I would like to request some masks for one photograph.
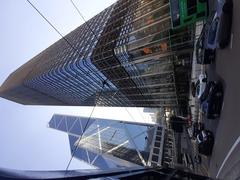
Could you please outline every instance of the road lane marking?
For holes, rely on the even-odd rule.
[[[231,50],[233,47],[233,33],[231,33],[230,48]]]
[[[240,135],[233,145],[225,158],[221,166],[218,171],[217,176],[216,174],[216,178],[219,178],[220,172],[221,174],[222,169],[230,156],[234,150],[240,142]]]

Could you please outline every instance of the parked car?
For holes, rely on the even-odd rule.
[[[207,77],[206,73],[201,73],[199,76],[198,81],[196,83],[196,94],[198,98],[199,99],[200,99],[205,90],[207,82]]]
[[[203,130],[204,130],[204,124],[200,122],[194,122],[193,125],[193,137],[195,137],[196,138],[199,133]]]
[[[233,0],[218,0],[217,6],[217,10],[211,13],[204,26],[198,40],[196,44],[196,53],[197,63],[200,64],[209,64],[214,61],[217,47],[222,49],[228,46],[229,43],[231,38],[232,19],[233,13]]]
[[[231,38],[232,17],[233,15],[233,1],[231,0],[218,0],[217,7],[217,9],[214,13],[211,20],[208,22],[209,26],[208,35],[208,40],[207,45],[209,49],[215,50],[216,48],[220,48],[222,49],[228,46],[229,43]]]
[[[202,130],[197,136],[198,152],[201,154],[208,156],[212,154],[212,150],[214,145],[214,137],[212,132],[208,130]]]
[[[208,119],[214,119],[219,117],[222,109],[223,97],[224,93],[223,92],[223,88],[221,83],[219,82],[214,82],[212,81],[208,83],[207,84],[206,88],[200,100],[201,104],[201,108],[202,110],[206,115]]]
[[[200,64],[208,64],[212,63],[215,59],[215,53],[216,55],[215,49],[211,43],[212,43],[213,40],[215,42],[216,37],[216,33],[217,29],[215,29],[219,26],[216,26],[214,22],[212,25],[213,19],[215,16],[215,12],[209,16],[209,17],[207,21],[203,27],[200,35],[196,44],[196,55],[197,63]]]
[[[208,98],[210,90],[211,87],[214,86],[215,82],[213,81],[209,81],[206,85],[205,89],[202,95],[199,100],[200,100],[200,101],[201,106],[203,102]]]
[[[231,38],[232,21],[233,11],[233,1],[231,0],[227,0],[223,1],[218,1],[218,10],[216,13],[220,20],[219,21],[218,39],[218,44],[219,48],[223,49],[224,48],[228,46],[230,42]]]

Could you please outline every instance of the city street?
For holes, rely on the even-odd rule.
[[[212,120],[208,119],[200,112],[197,116],[200,122],[204,123],[205,128],[213,132],[215,140],[215,142],[211,156],[208,157],[201,154],[202,164],[195,164],[195,173],[209,176],[214,178],[227,179],[236,179],[240,174],[240,137],[240,120],[238,117],[238,112],[240,112],[240,86],[238,78],[240,77],[240,63],[239,59],[240,35],[240,26],[238,18],[239,13],[237,9],[240,5],[240,1],[236,0],[234,2],[233,17],[231,44],[226,48],[221,50],[217,49],[215,62],[209,65],[202,65],[200,70],[203,74],[204,70],[207,73],[208,81],[218,81],[222,82],[224,90],[224,97],[221,115],[220,118]],[[188,147],[192,152],[192,158],[194,158],[198,153],[196,141],[187,138]],[[209,1],[209,7],[211,11],[216,9],[217,1]],[[197,77],[200,72],[194,66],[194,71]],[[198,99],[195,106],[198,110]],[[196,82],[195,78],[192,79]]]
[[[239,13],[237,9],[240,5],[240,0],[235,0],[234,3],[233,17],[232,36],[232,41],[229,46],[225,49],[221,50],[217,50],[216,62],[205,68],[208,74],[209,80],[219,80],[223,83],[224,89],[224,98],[222,110],[221,115],[219,119],[212,120],[208,120],[204,118],[203,121],[205,124],[206,128],[211,130],[215,135],[215,142],[212,155],[209,159],[208,157],[209,165],[208,174],[212,177],[216,177],[225,179],[229,179],[234,178],[235,174],[239,173],[240,165],[240,147],[237,148],[237,142],[234,150],[232,147],[237,140],[240,134],[240,129],[239,131],[240,123],[239,115],[240,109],[240,94],[239,96],[240,88],[239,80],[240,74],[240,61],[239,57],[240,37],[240,26],[238,18]]]

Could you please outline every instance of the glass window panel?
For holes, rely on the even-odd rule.
[[[162,132],[158,131],[157,130],[157,135],[160,136],[162,135]]]
[[[155,142],[155,147],[160,147],[160,142]]]
[[[63,117],[58,115],[54,115],[52,119],[54,119],[56,127],[58,127],[61,122],[63,118]]]
[[[63,131],[67,132],[67,128],[66,124],[65,119],[62,119],[58,127],[58,129]]]
[[[98,156],[96,153],[86,150],[86,152],[90,160],[91,163],[96,157],[97,156]]]
[[[161,141],[161,136],[157,136],[156,139],[156,141]]]
[[[82,129],[80,123],[79,119],[78,121],[77,119],[74,124],[70,130],[71,133],[77,135],[82,135]]]
[[[159,154],[160,150],[161,149],[155,148],[153,149],[153,153],[158,154]]]
[[[127,127],[128,132],[131,136],[133,138],[142,133],[145,132],[151,128],[151,126],[141,125],[129,124],[125,124],[126,129]]]
[[[74,150],[75,148],[74,145],[75,141],[76,142],[78,138],[74,136],[70,135],[68,136],[71,150],[71,154]]]
[[[101,168],[102,169],[109,169],[109,166],[107,162],[110,160],[105,160],[102,156],[98,156],[96,160],[94,161],[93,165]]]
[[[100,129],[103,129],[107,127],[112,127],[110,126],[114,123],[116,123],[116,121],[108,120],[98,120],[98,119],[94,122],[97,124],[98,124]]]
[[[70,130],[75,122],[75,120],[78,118],[74,117],[67,117],[67,121],[66,119],[68,131],[70,131]]]
[[[139,71],[140,75],[144,75],[154,73],[161,73],[168,72],[173,70],[173,68],[172,64],[162,64],[161,61],[149,61],[147,62],[139,64],[136,64],[137,67]]]
[[[148,160],[150,150],[150,146],[151,144],[148,140],[148,138],[146,134],[143,134],[139,136],[135,138],[134,137],[135,146],[136,144],[137,148],[140,152],[142,156],[146,163]]]
[[[142,156],[147,163],[148,160],[150,151],[153,138],[155,130],[155,128],[148,130],[147,132],[138,136],[133,139],[135,143],[135,144],[140,152]]]
[[[169,83],[173,83],[173,74],[169,73],[167,74],[162,74],[151,76],[143,77],[143,79],[146,85],[150,85]]]
[[[101,147],[99,143],[99,138],[98,134],[94,134],[89,136],[84,136],[81,140],[79,144],[80,147],[96,153],[102,153],[101,151]]]
[[[154,155],[152,157],[152,161],[158,162],[158,156]]]
[[[132,162],[139,165],[143,165],[139,156],[138,155],[137,151],[136,151],[134,146],[128,142],[128,143],[123,146],[122,146],[111,152],[112,155],[119,158]]]
[[[142,30],[137,31],[131,34],[130,34],[129,38],[129,42],[131,43],[129,47],[131,48],[138,47],[144,44],[146,44],[160,38],[167,37],[169,36],[169,28],[171,25],[171,24],[170,20],[164,20],[152,26],[145,28]],[[160,37],[158,36],[159,34],[160,36]],[[157,37],[156,35],[157,33]]]
[[[49,127],[54,128],[56,128],[55,123],[55,119],[53,117],[49,123]]]
[[[77,149],[74,155],[75,155],[75,157],[86,162],[89,162],[88,159],[87,153],[85,149],[79,148],[77,148]]]
[[[144,26],[146,26],[153,23],[159,21],[157,20],[162,19],[168,16],[169,14],[169,9],[167,8],[161,8],[161,9],[157,11],[143,17],[142,17],[133,23],[133,29],[135,30]]]
[[[94,134],[99,131],[101,131],[106,128],[109,127],[108,124],[108,122],[104,123],[106,124],[102,123],[99,123],[100,121],[93,119],[91,121],[90,119],[86,129],[84,133],[84,136],[88,136]],[[83,128],[83,130],[86,125],[86,122],[82,124],[84,125],[82,126]]]
[[[101,138],[103,143],[110,143],[116,145],[120,144],[127,140],[128,138],[128,137],[124,128],[122,125],[123,124],[117,124],[120,126],[118,127],[117,128],[115,123],[115,127],[112,127],[108,129],[105,131],[101,132]]]

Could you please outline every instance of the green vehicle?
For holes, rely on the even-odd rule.
[[[174,29],[183,27],[187,25],[192,24],[200,20],[206,19],[208,16],[208,0],[170,0],[170,8],[171,12],[172,28]]]

